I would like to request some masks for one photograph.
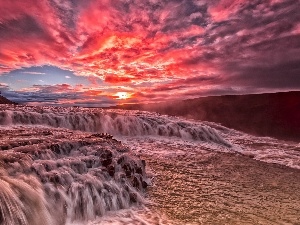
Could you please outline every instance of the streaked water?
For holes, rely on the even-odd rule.
[[[300,147],[298,143],[281,141],[266,137],[254,137],[213,123],[193,121],[146,112],[133,111],[69,108],[14,106],[0,106],[0,168],[0,220],[1,224],[145,224],[293,224],[300,220],[299,190]]]

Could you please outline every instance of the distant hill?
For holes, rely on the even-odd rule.
[[[0,95],[0,104],[18,104],[16,103],[11,101],[4,97]]]
[[[272,136],[281,139],[300,141],[300,92],[283,92],[281,93],[262,94],[240,95],[214,96],[178,101],[167,102],[155,104],[127,105],[118,106],[117,108],[128,109],[134,109],[157,112],[163,114],[178,116],[198,120],[210,121],[219,123],[225,126],[256,135],[263,136]]]

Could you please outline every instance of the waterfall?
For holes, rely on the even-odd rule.
[[[76,221],[87,221],[103,215],[107,212],[128,208],[134,205],[141,205],[144,201],[144,191],[150,183],[145,171],[145,162],[132,154],[127,147],[107,134],[90,134],[83,132],[72,132],[60,129],[38,127],[25,129],[18,127],[18,137],[15,136],[16,130],[7,130],[4,139],[12,141],[4,149],[1,141],[0,146],[1,150],[0,159],[0,224],[9,225],[29,225],[42,224],[57,225],[69,223]],[[4,130],[0,135],[2,142]],[[9,137],[15,137],[14,141]]]
[[[153,113],[140,113],[136,111],[106,110],[96,109],[72,108],[26,107],[15,106],[14,108],[6,108],[0,112],[0,125],[41,125],[55,127],[64,128],[89,132],[106,132],[113,135],[132,136],[154,135],[157,136],[176,137],[184,139],[189,139],[210,142],[212,142],[230,147],[230,144],[220,136],[216,130],[206,125],[199,123],[192,123],[188,121],[180,120],[179,118],[163,116]]]
[[[72,224],[79,221],[88,221],[104,216],[109,212],[144,205],[145,201],[144,194],[147,188],[151,183],[146,171],[146,162],[131,152],[129,148],[112,136],[126,136],[133,137],[144,136],[174,138],[211,143],[227,148],[231,146],[229,142],[222,138],[215,129],[203,123],[187,121],[179,118],[163,116],[158,114],[135,111],[110,110],[79,108],[42,107],[16,106],[2,105],[0,111],[0,224],[7,225],[33,225],[37,224],[54,225]]]

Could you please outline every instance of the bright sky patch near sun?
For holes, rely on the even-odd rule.
[[[117,92],[114,96],[118,97],[115,99],[128,99],[132,96],[128,93],[126,92]]]
[[[3,95],[14,101],[33,104],[73,105],[86,106],[106,106],[124,103],[151,102],[211,95],[236,94],[300,90],[300,2],[296,0],[213,0],[143,0],[113,0],[109,1],[97,0],[28,0],[24,1],[0,1],[0,90]]]

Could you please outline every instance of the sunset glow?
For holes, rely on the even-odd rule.
[[[131,97],[131,95],[129,93],[125,92],[118,92],[113,96],[119,97],[116,99],[127,99]]]
[[[293,0],[277,0],[255,1],[235,0],[231,1],[223,0],[212,1],[206,0],[165,0],[161,1],[153,0],[140,1],[114,0],[110,1],[96,0],[79,1],[41,0],[33,0],[21,1],[0,1],[0,90],[3,95],[14,101],[27,103],[63,105],[102,106],[118,104],[118,99],[127,99],[129,103],[163,101],[173,99],[184,99],[210,95],[236,94],[299,90],[300,84],[299,74],[300,70],[300,13],[300,2]],[[114,93],[133,93],[116,98]]]

